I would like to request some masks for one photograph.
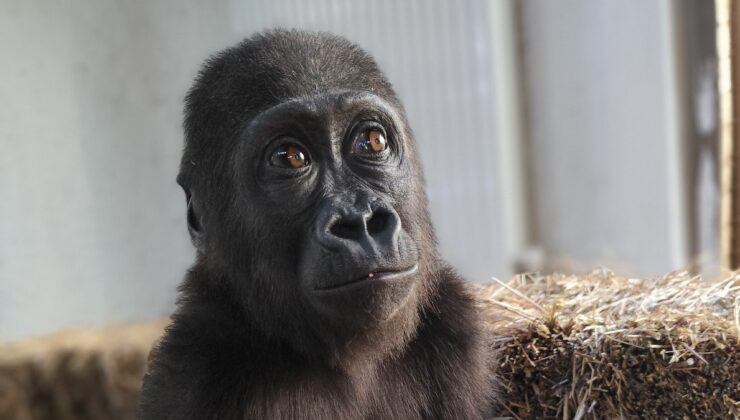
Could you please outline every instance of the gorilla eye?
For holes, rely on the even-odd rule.
[[[387,141],[382,131],[375,129],[371,129],[366,131],[359,137],[354,146],[354,152],[361,154],[378,154],[386,150],[388,147]]]
[[[306,152],[299,146],[295,144],[286,144],[279,147],[272,155],[270,159],[270,163],[275,166],[292,169],[296,169],[310,165],[310,161]]]

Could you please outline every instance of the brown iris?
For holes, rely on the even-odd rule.
[[[293,168],[299,168],[304,166],[308,163],[305,155],[298,147],[294,145],[287,146],[287,153],[286,158],[289,164]]]
[[[285,144],[277,149],[272,156],[270,160],[273,165],[276,166],[293,169],[298,169],[307,166],[310,162],[306,152],[299,146],[295,144]]]
[[[387,147],[387,142],[385,137],[381,131],[377,130],[370,130],[368,133],[369,149],[376,153],[384,151]]]

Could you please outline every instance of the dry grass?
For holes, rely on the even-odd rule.
[[[537,418],[731,418],[740,416],[740,274],[714,284],[683,273],[674,273],[658,279],[627,279],[603,270],[581,276],[519,276],[505,284],[500,282],[477,290],[489,326],[496,334],[503,396],[498,411],[501,415],[522,419]],[[162,332],[164,322],[145,324],[99,330],[69,331],[13,344],[0,344],[0,419],[132,419],[150,346]]]
[[[0,343],[0,420],[57,420],[134,419],[141,381],[146,368],[147,355],[154,341],[162,334],[165,322],[161,321],[152,323],[103,329],[71,330],[9,344]]]
[[[740,275],[734,275],[720,282],[711,284],[683,272],[672,273],[657,279],[633,279],[620,277],[606,270],[600,270],[584,276],[553,275],[549,276],[521,275],[506,283],[498,282],[479,290],[488,325],[499,337],[496,344],[500,352],[499,369],[503,379],[501,413],[516,418],[548,417],[565,419],[638,417],[643,418],[732,418],[740,415]]]

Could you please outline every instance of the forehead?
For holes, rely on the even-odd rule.
[[[329,123],[333,122],[335,116],[349,116],[362,115],[383,120],[391,124],[398,125],[402,120],[396,105],[393,104],[371,92],[363,91],[337,90],[331,90],[326,92],[293,98],[271,107],[257,115],[250,123],[248,129],[268,128],[279,122],[294,123]]]

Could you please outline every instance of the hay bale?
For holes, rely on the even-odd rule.
[[[550,417],[565,418],[726,418],[740,418],[740,276],[736,274],[723,281],[711,284],[683,272],[673,273],[657,279],[634,279],[619,277],[605,269],[583,276],[552,275],[548,276],[522,275],[505,284],[500,282],[478,290],[489,328],[498,335],[499,371],[503,381],[501,402],[496,411],[517,418]]]
[[[72,330],[13,343],[0,344],[0,419],[38,420],[134,419],[141,381],[146,368],[147,355],[153,343],[162,333],[166,322],[158,321],[153,323],[96,330]]]
[[[504,286],[501,282],[477,290],[489,327],[497,336],[499,372],[502,377],[501,403],[496,409],[501,415],[519,418],[611,418],[622,417],[661,418],[728,418],[740,416],[740,276],[710,284],[684,273],[674,273],[658,279],[643,280],[622,278],[604,270],[583,276],[518,276]],[[0,346],[0,419],[28,420],[33,419],[133,419],[149,350],[166,326],[165,320],[152,323],[98,330],[69,331]]]

